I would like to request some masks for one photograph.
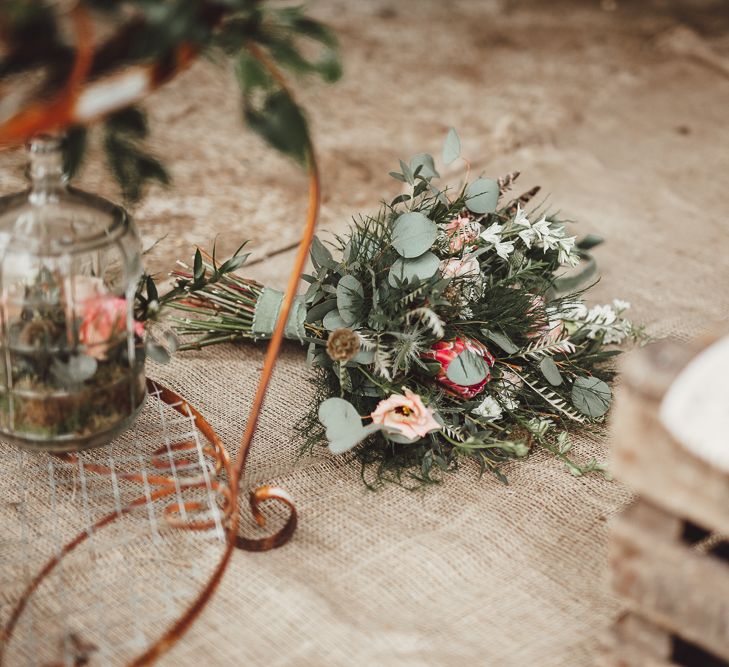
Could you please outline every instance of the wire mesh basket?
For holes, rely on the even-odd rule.
[[[77,454],[41,454],[25,452],[9,445],[0,444],[0,620],[4,629],[0,657],[7,665],[125,665],[146,652],[196,598],[221,560],[226,548],[226,516],[230,515],[227,455],[207,422],[176,394],[149,380],[147,401],[134,427],[112,441],[108,447]]]

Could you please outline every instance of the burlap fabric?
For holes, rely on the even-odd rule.
[[[716,148],[729,140],[724,110],[729,104],[726,79],[714,68],[653,47],[680,20],[682,3],[632,3],[611,14],[586,3],[555,3],[457,2],[352,3],[328,0],[314,6],[342,35],[347,76],[335,89],[305,93],[320,151],[325,190],[322,226],[341,233],[353,211],[371,209],[380,197],[397,194],[385,173],[401,158],[425,149],[436,153],[448,124],[458,127],[474,169],[493,175],[520,168],[525,187],[541,182],[555,207],[583,223],[580,231],[600,233],[610,241],[597,252],[604,279],[593,292],[594,303],[618,296],[633,302],[634,314],[653,334],[686,337],[729,310],[726,212],[729,198],[716,176],[729,170],[729,156]],[[439,486],[415,493],[392,486],[374,494],[363,489],[356,464],[324,454],[297,461],[292,425],[309,404],[308,372],[300,349],[289,345],[283,352],[248,465],[252,479],[277,483],[295,495],[300,515],[299,531],[287,546],[271,553],[236,553],[213,601],[163,664],[406,665],[590,666],[596,663],[600,639],[619,610],[607,584],[606,521],[629,501],[629,492],[617,482],[570,476],[559,463],[540,453],[506,470],[511,483],[506,487],[466,466]],[[190,255],[191,243],[211,244],[216,232],[230,248],[244,236],[266,252],[294,242],[306,185],[296,171],[239,130],[236,99],[225,76],[202,64],[156,95],[149,105],[160,148],[173,168],[174,190],[153,190],[136,215],[147,245],[167,235],[146,259],[153,270],[169,269],[175,257]],[[180,391],[207,416],[232,451],[239,440],[263,358],[260,347],[224,347],[178,357],[169,367],[150,366],[150,373]],[[181,543],[173,562],[190,564],[199,577],[177,579],[178,599],[169,596],[169,570],[140,551],[133,571],[166,586],[139,587],[139,609],[164,621],[183,606],[217,554],[214,542]],[[707,28],[705,47],[726,58],[725,23],[713,21],[709,0],[691,13],[694,29]],[[286,253],[253,268],[251,274],[274,287],[284,286],[291,255]],[[609,445],[603,437],[577,439],[575,456],[607,458]],[[18,189],[21,157],[5,158],[3,188]],[[113,191],[91,160],[83,184],[92,190]],[[1,498],[0,525],[5,533],[16,519],[15,506]],[[107,602],[121,590],[108,566]]]

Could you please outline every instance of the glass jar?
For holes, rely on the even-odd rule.
[[[102,445],[133,422],[145,396],[143,326],[134,319],[134,297],[141,270],[140,242],[134,224],[124,209],[104,199],[66,186],[60,139],[40,136],[29,143],[29,190],[0,199],[0,437],[29,450],[72,451]]]

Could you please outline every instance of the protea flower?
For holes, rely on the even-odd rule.
[[[432,359],[440,363],[440,369],[435,380],[446,387],[449,392],[468,400],[479,394],[484,388],[490,379],[490,368],[495,364],[495,358],[483,344],[474,339],[457,337],[449,341],[439,341],[434,344],[429,351],[422,355],[426,358]],[[486,363],[486,376],[478,383],[471,385],[459,385],[450,380],[447,376],[448,368],[455,358],[467,349],[482,358]]]

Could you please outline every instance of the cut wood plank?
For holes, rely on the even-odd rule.
[[[632,609],[664,629],[702,647],[725,660],[729,660],[729,564],[711,556],[697,553],[681,542],[657,531],[653,532],[645,521],[646,517],[661,516],[652,507],[638,507],[613,521],[610,549],[610,559],[614,589],[630,603]]]

